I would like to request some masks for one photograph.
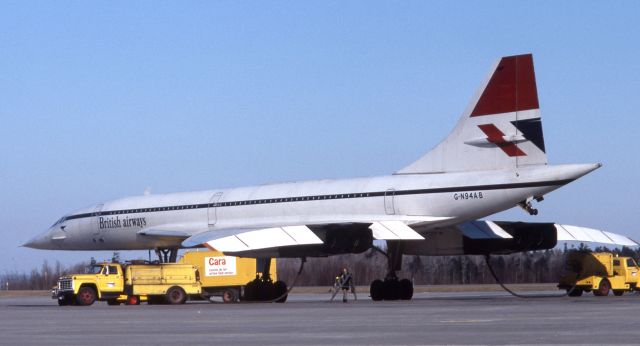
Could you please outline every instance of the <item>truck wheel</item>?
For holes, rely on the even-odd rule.
[[[222,299],[224,303],[232,303],[237,301],[237,298],[238,296],[235,290],[233,289],[225,289],[222,294]]]
[[[78,305],[87,306],[92,305],[95,301],[97,296],[96,292],[93,288],[88,286],[85,286],[80,288],[76,297],[76,302],[77,300]]]
[[[609,293],[611,287],[610,283],[607,279],[603,279],[600,283],[598,289],[593,291],[594,295],[597,296],[607,296]]]
[[[175,286],[173,287],[172,287],[168,290],[166,295],[166,299],[169,304],[184,304],[186,300],[186,294],[182,288],[180,287]]]
[[[622,296],[624,294],[624,290],[613,290],[613,294],[616,296]]]
[[[573,288],[573,290],[569,289],[567,289],[567,295],[571,297],[578,297],[582,296],[583,292],[583,289],[577,288]]]

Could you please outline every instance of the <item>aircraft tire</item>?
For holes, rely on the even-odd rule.
[[[242,300],[247,301],[251,301],[255,300],[256,285],[256,281],[251,281],[245,285],[244,292],[242,299]]]
[[[277,280],[273,285],[274,296],[273,299],[277,298],[281,296],[283,296],[279,299],[275,301],[278,303],[284,303],[287,299],[288,295],[284,294],[287,292],[287,287],[286,283],[280,280]]]
[[[400,287],[401,289],[400,282],[396,279],[392,279],[390,280],[385,280],[384,283],[384,299],[387,300],[398,300],[400,297]]]
[[[399,298],[402,300],[411,300],[414,292],[413,291],[413,286],[412,282],[408,279],[401,279],[399,283]]]
[[[370,286],[370,296],[373,301],[380,301],[384,299],[385,289],[385,285],[383,281],[378,279],[372,282]]]

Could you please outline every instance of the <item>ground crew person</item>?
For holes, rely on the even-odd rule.
[[[351,288],[352,290],[352,277],[351,273],[348,272],[347,268],[343,268],[342,272],[338,277],[338,281],[339,285],[342,290],[343,294],[343,302],[346,303],[347,301],[347,293]]]

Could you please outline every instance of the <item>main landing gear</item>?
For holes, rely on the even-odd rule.
[[[410,300],[413,295],[413,284],[411,280],[407,279],[399,279],[396,274],[397,271],[401,269],[402,259],[401,243],[396,241],[387,241],[387,251],[386,253],[379,249],[375,248],[387,257],[388,267],[388,272],[384,280],[377,279],[372,282],[370,286],[370,293],[371,299],[375,301],[388,300]]]
[[[256,272],[261,272],[262,275],[257,274],[255,279],[246,284],[242,298],[245,301],[274,301],[278,303],[284,303],[288,297],[286,283],[280,280],[273,282],[270,275],[271,258],[258,258],[256,261]]]

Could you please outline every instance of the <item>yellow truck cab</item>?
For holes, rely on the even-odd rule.
[[[638,289],[638,282],[640,269],[634,259],[627,257],[620,257],[611,253],[593,253],[581,251],[570,253],[568,256],[563,274],[559,282],[558,287],[567,291],[570,296],[581,296],[583,292],[593,291],[593,294],[597,296],[607,296],[611,290],[617,296],[623,295],[625,291],[634,291]]]
[[[69,275],[60,278],[57,285],[52,294],[52,298],[57,299],[59,305],[92,305],[96,300],[105,301],[110,305],[117,305],[124,301],[128,304],[135,305],[140,303],[141,298],[148,299],[149,303],[162,301],[172,304],[180,304],[185,302],[190,295],[198,295],[202,292],[197,268],[191,265],[170,263],[160,264],[124,264],[104,262],[90,265],[86,273]]]

